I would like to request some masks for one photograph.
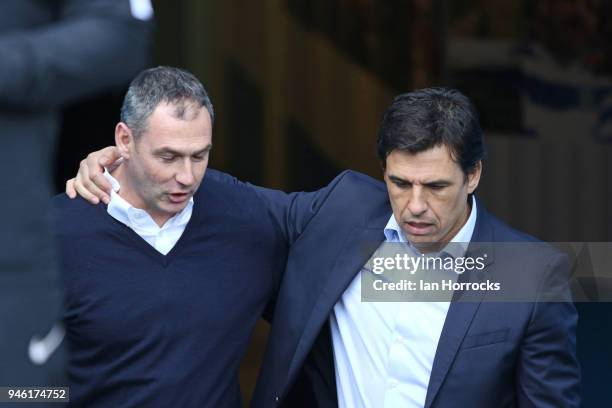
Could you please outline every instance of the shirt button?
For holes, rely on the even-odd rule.
[[[389,388],[394,389],[398,386],[398,381],[394,379],[391,380],[390,379],[388,383],[389,387]]]

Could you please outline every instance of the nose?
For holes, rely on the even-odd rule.
[[[427,211],[427,201],[424,192],[420,186],[414,186],[406,204],[406,208],[412,216],[419,216],[423,214]]]
[[[192,186],[195,182],[195,178],[192,166],[190,160],[185,160],[180,168],[177,172],[175,177],[176,181],[182,185],[187,186]]]

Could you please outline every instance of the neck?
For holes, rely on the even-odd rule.
[[[465,210],[460,223],[458,223],[456,227],[452,233],[450,234],[446,240],[445,245],[447,244],[456,237],[456,236],[466,224],[471,214],[471,200],[468,196],[468,202],[465,208]]]
[[[449,234],[447,239],[445,240],[444,245],[448,244],[459,232],[464,226],[467,222],[471,213],[471,200],[469,196],[468,195],[468,200],[461,222],[457,224],[457,225],[453,232]]]

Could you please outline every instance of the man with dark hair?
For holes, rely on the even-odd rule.
[[[201,83],[191,73],[172,67],[157,67],[142,72],[133,80],[125,97],[115,135],[116,147],[124,162],[113,171],[103,175],[113,186],[108,207],[92,206],[83,200],[70,200],[64,195],[55,198],[56,223],[65,293],[65,320],[69,353],[70,397],[74,407],[240,407],[241,403],[238,381],[238,367],[254,326],[278,283],[285,256],[285,248],[278,229],[253,189],[224,174],[206,168],[212,144],[213,107]]]
[[[275,198],[270,199],[292,248],[277,301],[270,338],[254,400],[255,407],[273,406],[274,400],[288,407],[491,407],[496,406],[579,407],[579,370],[575,354],[576,311],[569,298],[567,257],[511,228],[487,212],[473,195],[480,179],[485,148],[477,114],[469,99],[454,89],[429,88],[398,96],[386,111],[379,131],[378,150],[386,185],[355,172],[344,172],[325,188],[314,193],[293,195],[287,208],[275,207]],[[394,297],[381,295],[374,302],[367,299],[372,257],[384,246],[394,245],[418,258],[432,252],[457,259],[484,254],[484,268],[459,273],[452,270],[443,276],[458,283],[479,285],[484,279],[520,287],[512,303],[495,301],[494,292],[458,290],[449,294],[453,301],[393,301]],[[495,242],[533,243],[517,255],[516,247]],[[552,302],[540,301],[550,289],[556,294]]]
[[[394,150],[398,150],[413,153],[418,153],[437,146],[446,145],[450,150],[454,159],[466,174],[480,165],[485,155],[484,141],[476,109],[468,98],[456,90],[440,88],[429,88],[398,96],[385,113],[378,134],[377,152],[383,168],[385,170],[387,156]]]
[[[475,108],[465,96],[454,90],[432,88],[401,95],[396,98],[384,115],[379,132],[377,151],[385,176],[391,204],[397,223],[404,222],[402,229],[409,242],[444,243],[449,242],[466,222],[470,213],[471,199],[464,199],[472,194],[479,182],[485,150],[482,133]],[[423,186],[413,185],[412,178],[421,173],[425,173],[422,178],[427,181]],[[406,190],[413,192],[418,190],[421,200],[406,200],[413,197]],[[433,191],[430,201],[420,196]],[[427,174],[435,166],[438,174]]]
[[[567,257],[545,245],[537,246],[538,250],[520,253],[525,270],[514,270],[516,251],[493,245],[498,242],[536,243],[535,239],[508,227],[486,211],[473,195],[481,177],[484,143],[476,112],[468,99],[456,90],[433,88],[407,93],[396,98],[382,120],[377,149],[383,166],[385,184],[355,172],[346,171],[321,190],[311,193],[286,194],[258,188],[291,248],[283,279],[275,300],[274,319],[258,385],[253,398],[254,407],[487,407],[498,406],[579,407],[579,371],[575,356],[576,311],[569,298],[567,283]],[[366,283],[372,273],[371,262],[384,245],[396,245],[418,256],[432,255],[453,259],[477,256],[484,247],[490,255],[481,268],[460,274],[451,269],[448,279],[455,283],[479,286],[483,277],[521,283],[526,292],[514,303],[488,301],[484,291],[451,290],[452,301],[368,301]],[[100,153],[89,158],[75,180],[68,182],[68,192],[74,196],[73,185],[82,195],[91,197],[89,173],[98,174]],[[556,283],[554,302],[541,301],[550,282]],[[102,153],[112,160],[115,154],[108,149]]]

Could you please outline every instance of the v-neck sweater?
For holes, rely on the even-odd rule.
[[[161,254],[128,227],[110,216],[103,205],[93,206],[81,199],[71,200],[64,195],[55,198],[56,226],[65,292],[65,321],[67,332],[71,402],[76,406],[241,407],[238,379],[239,366],[254,326],[278,286],[286,256],[286,244],[265,207],[250,185],[239,182],[231,176],[209,169],[194,199],[193,214],[182,236],[167,255]]]

